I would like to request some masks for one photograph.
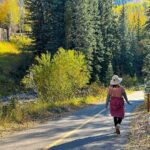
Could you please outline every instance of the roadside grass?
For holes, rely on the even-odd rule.
[[[24,103],[19,102],[15,100],[11,100],[11,102],[7,105],[0,105],[0,130],[1,136],[2,136],[11,131],[16,131],[31,127],[36,125],[47,120],[55,119],[73,112],[81,108],[103,102],[106,96],[106,88],[102,87],[97,90],[102,93],[100,94],[99,92],[97,96],[94,96],[91,94],[84,97],[73,98],[60,101],[52,102],[40,101],[42,100],[36,99],[35,101]]]
[[[37,99],[33,101],[29,102],[19,102],[13,99],[7,106],[5,106],[1,104],[0,107],[0,130],[1,136],[2,136],[9,133],[9,132],[22,130],[28,128],[32,127],[40,123],[42,123],[48,120],[52,120],[69,114],[77,110],[91,105],[95,105],[99,103],[105,103],[105,101],[107,94],[107,88],[105,87],[99,87],[95,84],[90,87],[90,91],[87,95],[74,97],[76,98],[62,100],[53,102],[48,101],[48,102]],[[129,91],[130,93],[134,91]]]
[[[67,99],[53,102],[47,101],[43,101],[39,99],[33,100],[35,101],[25,102],[21,102],[17,101],[14,99],[11,100],[8,105],[4,105],[0,104],[0,136],[2,136],[9,133],[9,132],[21,130],[32,127],[40,123],[44,122],[48,120],[52,120],[62,116],[67,115],[77,110],[88,106],[93,105],[100,103],[105,103],[105,101],[107,94],[107,90],[109,90],[105,87],[98,87],[97,84],[94,84],[89,87],[89,91],[86,95],[82,95],[84,96],[79,95],[76,97],[71,99]],[[130,93],[134,91],[128,90],[127,93]]]
[[[135,113],[135,116],[131,122],[130,126],[130,130],[128,139],[129,139],[128,143],[125,148],[127,150],[146,150],[150,149],[150,125],[148,125],[148,118],[150,114],[147,113],[145,104],[142,105],[136,109],[134,115]]]

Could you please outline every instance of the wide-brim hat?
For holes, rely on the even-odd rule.
[[[112,78],[111,82],[110,80],[110,85],[117,85],[121,83],[122,81],[122,77],[121,79],[118,75],[114,75]]]

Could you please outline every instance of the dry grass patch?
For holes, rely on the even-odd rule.
[[[145,105],[142,105],[136,109],[135,114],[136,114],[130,125],[131,129],[130,127],[129,140],[129,142],[126,146],[126,150],[149,150],[150,148],[150,125],[148,125],[148,120],[149,114],[146,112]]]

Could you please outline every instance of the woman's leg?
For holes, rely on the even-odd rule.
[[[122,124],[121,123],[123,119],[124,118],[118,117],[118,124]]]
[[[118,118],[116,117],[114,117],[114,122],[115,128],[117,126],[118,122]]]
[[[116,133],[119,134],[120,134],[120,125],[122,121],[122,118],[120,117],[114,117],[114,121],[116,129]]]

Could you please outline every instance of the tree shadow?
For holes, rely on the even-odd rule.
[[[17,135],[13,135],[5,141],[5,140],[0,141],[0,145],[3,146],[10,144],[16,144],[20,142],[25,143],[26,141],[35,140],[30,144],[38,144],[38,142],[47,143],[51,142],[56,139],[57,139],[67,133],[79,127],[82,123],[95,115],[101,111],[105,108],[105,104],[100,104],[96,105],[93,105],[89,107],[80,110],[68,116],[61,119],[60,118],[56,120],[50,121],[33,129],[27,130]],[[115,134],[109,133],[111,134],[105,133],[107,132],[111,132],[111,126],[113,125],[113,121],[114,120],[110,121],[111,117],[107,117],[106,111],[104,111],[104,112],[100,114],[94,120],[96,121],[90,122],[84,126],[81,130],[81,132],[79,132],[71,136],[72,137],[76,140],[56,146],[51,148],[50,150],[67,150],[80,147],[79,148],[81,150],[81,146],[86,146],[93,143],[94,147],[94,150],[96,150],[94,146],[98,143],[99,145],[97,147],[107,147],[109,142],[113,147],[117,147],[115,142],[117,141],[111,139],[116,138]],[[132,112],[135,106],[136,106],[144,102],[142,101],[144,100],[138,101],[133,100],[134,107],[132,104],[132,106],[126,105],[127,111],[126,109],[127,115],[126,114],[127,119],[125,120],[123,125],[125,130],[127,129],[128,125],[128,123],[130,120],[131,115],[133,115],[134,118],[134,114],[127,114],[129,113],[127,112]],[[87,131],[86,136],[90,136],[85,138],[81,138],[81,133],[85,133]],[[100,133],[103,135],[96,135]],[[78,137],[80,139],[75,139]],[[97,150],[101,149],[97,148]],[[104,119],[105,121],[102,120]]]
[[[16,87],[18,87],[19,88],[21,79],[22,79],[25,74],[26,74],[26,70],[28,69],[31,64],[33,60],[33,55],[29,53],[25,52],[21,53],[14,54],[8,53],[0,54],[0,81],[1,83],[0,88],[0,92],[2,96],[9,95],[11,93],[13,94],[17,92],[18,93],[19,89],[16,91]]]
[[[66,143],[56,146],[53,147],[48,150],[68,150],[78,148],[81,150],[83,146],[97,142],[101,142],[104,143],[100,146],[104,148],[105,147],[109,145],[109,141],[110,141],[114,142],[110,139],[116,138],[116,135],[112,133],[108,134],[110,133],[102,135],[101,135],[89,137],[84,138],[75,140],[70,142]]]

